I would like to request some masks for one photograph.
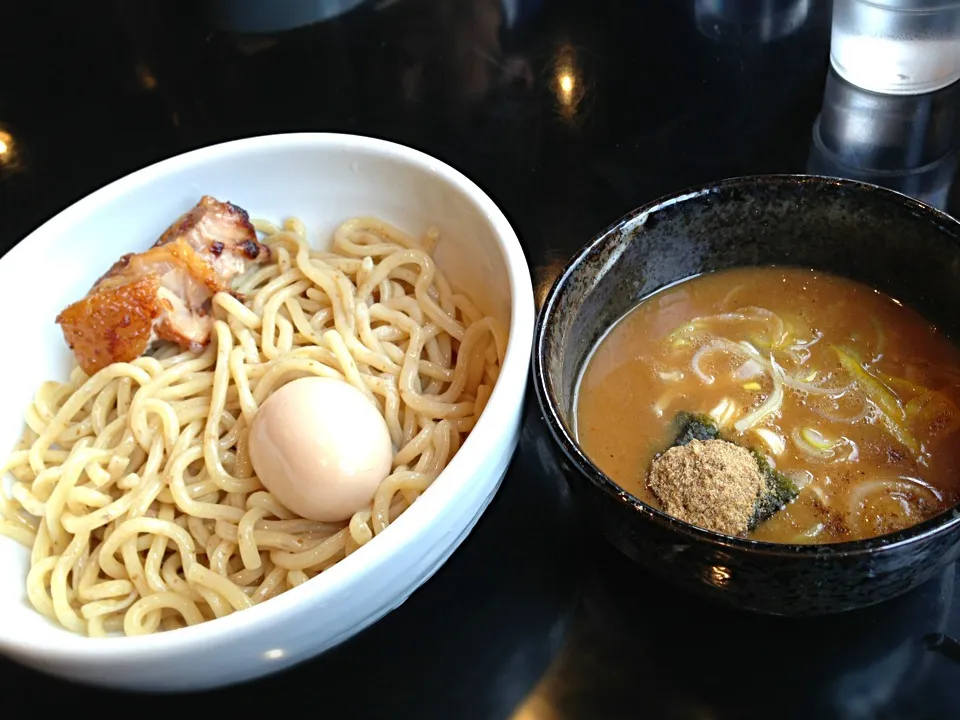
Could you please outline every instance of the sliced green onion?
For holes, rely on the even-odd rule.
[[[758,424],[767,416],[778,411],[781,407],[784,399],[783,380],[783,372],[771,355],[770,360],[771,374],[773,381],[773,389],[765,402],[749,414],[735,423],[734,426],[738,433],[743,433]]]
[[[784,451],[786,446],[785,440],[779,435],[770,429],[764,428],[757,428],[754,431],[764,442],[773,454],[777,456],[781,455]]]
[[[718,426],[723,427],[729,424],[733,417],[738,411],[737,405],[729,399],[725,398],[712,410],[707,415],[716,422]]]
[[[790,435],[796,447],[802,452],[809,457],[821,460],[827,460],[832,459],[835,455],[835,443],[831,443],[820,433],[810,428],[795,428]]]
[[[831,441],[814,428],[805,427],[799,431],[802,438],[812,446],[821,450],[831,450],[836,446],[835,442]]]

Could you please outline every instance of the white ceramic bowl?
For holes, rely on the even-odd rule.
[[[442,236],[434,257],[454,284],[471,295],[483,309],[509,323],[510,338],[501,374],[481,419],[459,452],[426,493],[384,533],[318,577],[259,606],[196,626],[151,636],[95,639],[72,634],[48,621],[32,608],[24,593],[29,553],[13,541],[0,536],[0,651],[26,665],[78,681],[119,688],[164,691],[210,688],[274,672],[335,646],[398,606],[439,568],[471,530],[497,490],[516,446],[527,377],[535,310],[529,271],[517,236],[500,210],[477,186],[454,169],[420,152],[379,140],[335,134],[292,134],[240,140],[191,152],[153,165],[115,182],[73,205],[33,232],[0,261],[0,300],[7,337],[17,340],[3,352],[0,391],[0,454],[12,449],[22,430],[22,416],[37,385],[46,379],[65,379],[74,362],[53,319],[62,307],[82,296],[104,270],[123,253],[148,247],[172,221],[205,194],[236,203],[253,216],[277,221],[294,214],[305,221],[313,243],[325,243],[338,223],[354,215],[374,214],[415,233],[438,226]]]

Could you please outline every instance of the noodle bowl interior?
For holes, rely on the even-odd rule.
[[[259,604],[318,575],[375,538],[424,493],[457,452],[481,414],[497,380],[507,341],[507,329],[451,286],[430,256],[438,234],[415,237],[376,218],[355,218],[338,227],[329,250],[312,249],[305,226],[294,218],[279,226],[247,219],[246,212],[223,204],[257,240],[235,244],[250,262],[228,266],[229,234],[211,243],[215,252],[167,261],[134,278],[131,268],[147,267],[148,253],[122,258],[82,302],[95,303],[98,291],[131,293],[158,282],[163,317],[153,314],[149,350],[105,363],[87,318],[69,308],[58,319],[81,365],[96,372],[75,368],[66,382],[44,382],[27,411],[23,439],[6,461],[0,503],[0,533],[30,548],[30,570],[24,581],[28,600],[39,612],[71,631],[92,636],[146,634],[196,624]],[[259,412],[282,389],[318,377],[334,384],[311,384],[316,403],[295,392],[310,417],[285,419],[306,424],[300,451],[327,454],[322,464],[312,454],[298,459],[302,466],[335,464],[339,477],[313,477],[316,488],[287,488],[299,478],[258,476],[251,432]],[[110,333],[111,346],[125,352],[144,339],[125,332],[130,313]],[[364,434],[381,429],[387,460],[380,471]],[[365,485],[331,502],[339,483],[356,482],[363,473]],[[167,247],[168,234],[185,232],[181,217],[150,252]],[[312,493],[313,505],[292,506]],[[228,268],[245,268],[233,278]],[[230,277],[229,288],[215,284]]]
[[[718,439],[752,452],[761,474],[743,473],[750,505],[739,535],[779,543],[833,543],[878,536],[914,525],[954,505],[960,498],[960,350],[914,311],[876,290],[843,278],[803,269],[756,267],[718,272],[689,279],[653,294],[620,320],[596,346],[580,378],[576,407],[578,440],[591,460],[614,481],[645,502],[707,529],[731,527],[732,513],[720,518],[718,504],[740,502],[746,495],[727,492],[740,479],[718,472],[728,457],[710,446]],[[759,511],[768,485],[748,485],[759,477],[778,478],[789,491],[777,496],[775,506]],[[696,496],[710,482],[710,499]]]

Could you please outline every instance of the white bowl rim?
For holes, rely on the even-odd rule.
[[[0,630],[0,649],[39,659],[55,657],[62,662],[115,663],[148,657],[153,660],[186,654],[228,634],[235,639],[282,623],[285,615],[296,606],[307,605],[342,591],[376,567],[384,565],[415,540],[420,528],[434,522],[452,496],[471,479],[470,467],[484,463],[484,449],[493,444],[503,429],[494,417],[507,411],[515,399],[507,393],[505,378],[524,379],[529,370],[535,312],[532,281],[522,246],[509,221],[488,195],[461,172],[426,153],[391,141],[351,134],[302,132],[275,134],[238,139],[196,149],[162,160],[118,179],[71,204],[19,241],[0,261],[14,261],[21,250],[35,238],[62,232],[80,217],[96,211],[117,196],[143,186],[171,172],[185,170],[237,152],[327,146],[343,150],[373,153],[430,171],[460,191],[485,215],[493,230],[506,263],[511,296],[510,329],[503,367],[482,415],[455,457],[420,498],[379,536],[316,577],[259,605],[196,625],[144,636],[92,638],[65,630],[40,639],[12,636]]]

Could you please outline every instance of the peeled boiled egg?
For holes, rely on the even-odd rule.
[[[342,380],[314,377],[293,380],[268,397],[260,407],[250,428],[249,448],[252,465],[262,484],[288,509],[304,518],[325,522],[345,521],[370,503],[378,486],[391,471],[393,448],[386,422],[380,412],[361,391]]]

